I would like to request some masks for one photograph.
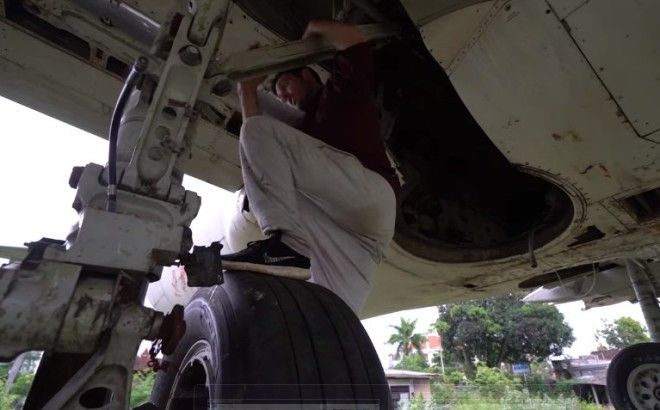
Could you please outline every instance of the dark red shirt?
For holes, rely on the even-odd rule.
[[[382,175],[392,186],[397,195],[400,188],[398,178],[387,157],[384,144],[380,134],[379,115],[373,96],[375,86],[373,57],[371,46],[367,43],[361,43],[337,52],[334,58],[331,75],[316,97],[315,102],[307,109],[300,130],[336,148],[354,155],[365,167]]]

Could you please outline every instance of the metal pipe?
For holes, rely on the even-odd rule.
[[[646,322],[651,339],[655,342],[660,342],[660,309],[654,287],[648,276],[648,267],[646,263],[639,260],[627,259],[625,262],[630,280]]]
[[[74,3],[91,14],[99,17],[107,24],[115,27],[126,34],[144,44],[150,46],[153,44],[159,33],[161,27],[159,23],[139,11],[120,1],[112,0],[73,0]]]

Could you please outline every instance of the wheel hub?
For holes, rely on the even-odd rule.
[[[212,360],[212,349],[209,343],[205,340],[199,340],[191,347],[181,363],[180,369],[175,377],[168,402],[168,409],[191,408],[197,408],[194,406],[200,406],[205,407],[210,397],[210,392],[212,381],[212,368],[211,364]]]
[[[660,408],[660,364],[654,363],[649,363],[637,367],[629,374],[627,382],[627,388],[629,396],[635,408],[642,409],[655,409]]]

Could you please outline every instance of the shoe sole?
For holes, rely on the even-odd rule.
[[[276,276],[301,280],[308,280],[312,277],[309,269],[287,266],[265,265],[246,262],[232,261],[226,261],[222,260],[222,268],[226,270],[243,271],[258,273],[268,274]]]

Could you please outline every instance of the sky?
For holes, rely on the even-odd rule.
[[[68,185],[71,168],[93,162],[105,165],[107,154],[107,145],[106,141],[67,124],[0,97],[0,190],[2,197],[0,208],[0,245],[16,246],[45,237],[63,239],[78,217],[71,206],[75,193]],[[572,329],[577,341],[569,348],[565,349],[564,354],[574,357],[587,354],[597,348],[594,333],[602,324],[602,319],[613,320],[622,316],[630,316],[644,324],[643,317],[638,306],[626,302],[606,307],[583,311],[582,301],[557,305]],[[417,320],[417,332],[426,333],[437,318],[437,310],[433,307],[394,313],[365,320],[363,324],[371,338],[384,366],[390,364],[389,355],[394,352],[394,346],[385,343],[394,330],[391,326],[399,324],[401,317],[411,320]],[[231,193],[190,177],[186,177],[183,185],[203,196],[201,213],[213,229],[222,230],[221,214],[226,213],[233,205],[234,200]],[[198,232],[195,236],[196,241],[206,242],[209,236],[221,237],[221,233],[206,234]]]

